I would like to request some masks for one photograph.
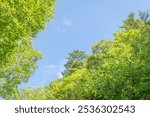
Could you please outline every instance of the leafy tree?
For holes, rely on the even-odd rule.
[[[47,90],[46,87],[31,88],[29,87],[30,88],[22,89],[18,90],[16,93],[12,94],[11,98],[9,99],[20,100],[46,100],[47,99],[46,94]]]
[[[118,30],[115,34],[115,39],[111,41],[101,41],[93,47],[93,55],[91,55],[87,61],[87,65],[89,70],[90,70],[91,77],[93,77],[94,84],[91,88],[95,93],[93,99],[150,99],[149,95],[150,91],[148,85],[150,85],[149,69],[148,64],[150,61],[148,54],[149,49],[149,43],[150,25],[149,25],[144,21],[139,19],[135,19],[134,15],[132,13],[125,22],[124,20],[124,25],[122,29],[123,30]]]
[[[145,11],[139,11],[138,17],[140,18],[137,19],[135,18],[135,14],[134,13],[130,13],[128,16],[128,18],[122,23],[124,23],[122,27],[120,28],[127,30],[133,29],[137,29],[141,28],[142,23],[143,24],[147,24],[150,25],[150,18],[149,20],[150,16],[150,15],[148,11],[147,12]]]
[[[18,85],[22,82],[26,82],[31,75],[32,75],[34,71],[37,66],[37,60],[41,58],[41,54],[36,50],[32,47],[32,43],[33,39],[40,30],[44,28],[49,20],[52,19],[53,15],[54,3],[55,0],[27,0],[29,1],[23,0],[0,0],[0,27],[1,25],[0,32],[0,96],[7,99],[8,98],[16,91]]]
[[[69,52],[69,56],[65,59],[67,59],[67,63],[63,66],[65,66],[65,69],[62,73],[63,76],[67,76],[71,74],[77,70],[83,68],[85,65],[85,63],[87,56],[84,51],[77,50],[73,50],[70,54]]]
[[[87,93],[89,93],[88,90],[89,92],[88,88],[90,87],[88,87],[90,83],[90,77],[88,77],[88,73],[86,69],[84,67],[83,69],[79,69],[70,75],[60,80],[54,81],[51,83],[50,84],[48,88],[47,94],[47,98],[48,100],[51,99],[57,99],[70,100],[81,99],[85,99]]]
[[[147,22],[149,19],[150,15],[148,11],[147,12],[143,11],[139,11],[139,17],[141,21]]]

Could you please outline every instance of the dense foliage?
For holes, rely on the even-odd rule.
[[[20,100],[40,100],[38,99],[42,100],[46,100],[47,98],[45,94],[46,94],[47,90],[45,87],[40,87],[36,88],[32,88],[20,89],[20,91],[13,93],[10,99],[18,100],[22,99]]]
[[[28,79],[32,74],[37,66],[37,60],[41,58],[41,56],[40,52],[39,52],[33,48],[32,43],[33,38],[34,38],[39,31],[44,28],[47,22],[53,17],[54,1],[55,0],[0,0],[0,96],[7,99],[8,98],[16,91],[18,85],[22,82],[26,82]]]
[[[119,30],[115,32],[113,40],[101,40],[92,47],[92,54],[88,56],[84,67],[76,70],[72,73],[62,78],[55,81],[51,82],[49,86],[44,88],[45,92],[37,98],[42,100],[44,95],[44,99],[92,99],[96,100],[103,99],[150,99],[150,47],[149,49],[150,43],[150,25],[149,14],[146,12],[140,12],[137,20],[132,12],[125,21],[123,25]],[[32,99],[27,96],[31,94],[24,93],[27,94],[24,98],[20,97],[15,99]],[[22,89],[19,93],[23,93]],[[24,90],[29,90],[28,88]],[[36,98],[31,98],[34,99]]]

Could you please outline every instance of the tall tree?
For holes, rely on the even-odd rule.
[[[122,29],[120,29],[116,32],[114,36],[114,40],[108,41],[101,41],[94,46],[93,47],[93,53],[89,58],[87,61],[87,65],[94,82],[92,87],[91,90],[94,90],[94,95],[93,99],[150,99],[150,87],[149,89],[150,81],[150,69],[149,65],[150,59],[149,55],[150,33],[150,24],[147,23],[148,20],[146,12],[141,16],[147,19],[146,20],[142,18],[136,19],[133,13],[131,13],[128,18],[124,21],[124,26],[123,24]],[[91,96],[89,93],[89,97]]]
[[[67,76],[71,74],[77,70],[78,69],[80,69],[84,67],[85,66],[85,62],[87,57],[86,53],[83,51],[77,50],[73,50],[70,54],[69,52],[69,56],[65,59],[67,59],[67,63],[63,66],[65,66],[65,69],[62,73],[63,76]]]
[[[49,20],[52,19],[54,10],[54,4],[55,0],[4,0],[0,0],[0,53],[0,94],[3,98],[7,98],[13,93],[14,93],[17,88],[18,84],[19,84],[28,80],[28,78],[32,75],[34,71],[37,66],[37,60],[41,58],[41,53],[36,50],[32,47],[32,41],[33,39],[40,30],[44,28]]]

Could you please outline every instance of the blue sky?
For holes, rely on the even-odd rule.
[[[86,51],[89,55],[91,52],[91,46],[97,42],[101,39],[113,39],[113,33],[122,25],[122,21],[126,19],[129,13],[132,12],[138,13],[139,10],[143,10],[145,11],[150,9],[150,0],[56,0],[56,3],[54,19],[49,23],[44,31],[39,32],[39,33],[34,41],[34,47],[40,51],[43,55],[43,59],[38,61],[39,67],[35,72],[33,76],[29,79],[28,83],[24,83],[19,86],[23,88],[31,86],[31,87],[35,87],[43,85],[47,85],[53,80],[61,77],[61,72],[64,68],[63,66],[65,62],[65,58],[67,57],[68,53],[72,51],[73,49],[77,49]]]

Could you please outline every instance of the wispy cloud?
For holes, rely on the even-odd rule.
[[[68,19],[64,19],[63,24],[63,26],[68,27],[72,27],[74,25],[72,21]]]
[[[65,61],[63,60],[57,64],[51,64],[45,65],[44,70],[45,74],[54,75],[58,78],[62,78],[63,77],[61,73],[63,71],[64,71],[65,68],[64,67]]]
[[[68,33],[69,33],[69,32],[74,26],[74,22],[71,20],[67,18],[64,18],[57,26],[57,28],[56,28],[58,32],[65,33],[65,34]]]
[[[45,68],[48,69],[53,69],[57,66],[53,64],[49,64],[51,65],[45,65]]]

